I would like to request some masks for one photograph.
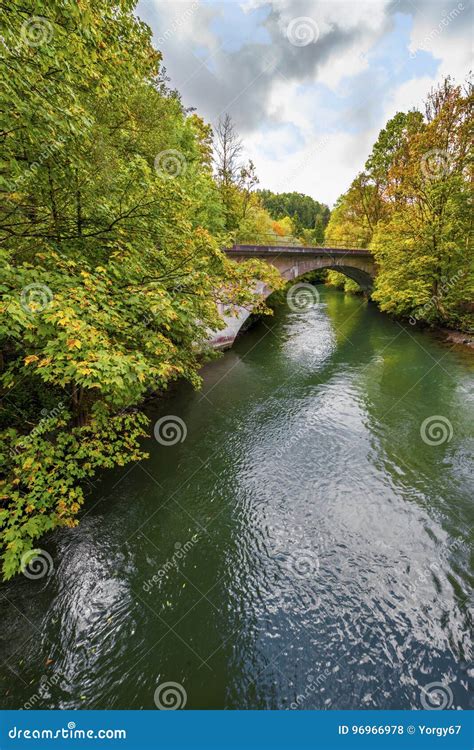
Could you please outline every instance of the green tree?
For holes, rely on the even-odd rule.
[[[469,84],[464,90],[447,79],[438,88],[431,91],[427,99],[425,119],[417,117],[417,126],[406,131],[404,139],[395,153],[387,175],[386,193],[388,210],[374,233],[372,245],[379,267],[374,296],[384,310],[426,322],[472,328],[472,310],[469,305],[474,289],[474,271],[472,261],[472,213],[470,209],[472,176],[472,88]]]
[[[320,227],[326,227],[329,219],[330,212],[328,207],[324,204],[320,203],[309,196],[296,192],[275,194],[268,190],[260,190],[258,193],[263,205],[269,212],[272,218],[279,220],[286,216],[290,216],[295,224],[295,228],[299,236],[303,234],[303,230],[314,230],[318,227],[319,235],[321,231]]]
[[[142,457],[139,442],[148,421],[137,407],[146,394],[162,389],[180,376],[199,386],[199,372],[210,331],[222,327],[218,306],[265,305],[253,292],[256,277],[277,288],[281,283],[276,271],[257,261],[235,264],[220,250],[226,243],[224,206],[211,172],[211,130],[197,115],[186,113],[176,92],[170,91],[160,68],[161,55],[151,45],[151,30],[133,15],[134,3],[127,0],[68,0],[53,2],[12,1],[5,10],[2,29],[5,51],[0,60],[5,86],[2,90],[2,147],[0,229],[2,271],[0,313],[2,412],[4,447],[0,494],[0,539],[5,577],[13,575],[40,534],[59,525],[72,525],[83,500],[81,481],[98,470]]]
[[[348,245],[369,247],[374,253],[378,269],[373,297],[379,303],[382,310],[431,324],[441,324],[470,329],[473,325],[472,302],[474,287],[472,256],[472,113],[473,101],[472,86],[469,82],[463,90],[448,78],[428,95],[424,115],[420,112],[397,113],[380,133],[365,166],[365,170],[356,177],[349,189],[337,202],[326,230],[326,241]]]

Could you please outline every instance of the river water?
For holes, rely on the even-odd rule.
[[[320,287],[320,303],[304,313],[283,306],[240,338],[233,349],[205,367],[202,392],[181,384],[151,411],[153,421],[170,414],[183,420],[187,433],[183,442],[165,446],[149,439],[150,460],[106,474],[91,490],[78,529],[57,531],[41,544],[55,562],[50,576],[31,581],[22,575],[1,587],[0,701],[3,708],[152,708],[168,700],[190,708],[410,709],[427,705],[467,709],[471,669],[469,650],[470,582],[468,545],[472,520],[472,355],[453,350],[411,327],[403,328],[364,300]],[[175,683],[167,693],[162,684]]]

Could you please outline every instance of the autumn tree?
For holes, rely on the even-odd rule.
[[[101,470],[143,457],[140,442],[148,423],[139,406],[146,395],[161,390],[177,378],[186,378],[197,386],[210,332],[223,326],[218,307],[256,306],[264,310],[263,299],[254,293],[256,277],[278,288],[280,282],[277,272],[259,261],[235,264],[222,252],[226,216],[211,167],[211,130],[198,116],[185,111],[176,92],[169,90],[161,68],[161,54],[151,46],[151,30],[134,16],[132,0],[89,0],[54,3],[44,0],[13,0],[4,8],[2,35],[5,48],[0,59],[1,73],[6,83],[1,92],[3,117],[0,222],[0,257],[2,264],[0,315],[3,463],[0,492],[0,546],[6,578],[18,570],[39,535],[60,525],[73,526],[84,499],[83,481]]]
[[[326,231],[326,239],[369,247],[374,253],[378,269],[373,296],[383,310],[407,317],[413,322],[438,323],[472,329],[473,266],[472,261],[472,87],[469,82],[465,88],[456,85],[449,78],[428,94],[424,115],[418,110],[396,114],[381,131],[362,172],[355,179],[348,190],[337,202]]]
[[[374,297],[385,310],[430,323],[441,323],[469,328],[472,324],[472,312],[469,307],[473,290],[471,186],[472,182],[472,86],[457,86],[448,78],[428,95],[425,119],[417,117],[417,126],[409,129],[388,170],[386,190],[388,209],[383,221],[379,222],[371,245],[380,266]]]

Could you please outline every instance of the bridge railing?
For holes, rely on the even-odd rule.
[[[316,242],[305,245],[292,236],[282,236],[271,233],[261,233],[252,241],[236,240],[233,247],[240,247],[263,246],[276,247],[280,246],[285,247],[293,247],[302,249],[307,248],[332,248],[350,251],[368,250],[366,241],[362,239],[356,240],[349,238],[341,240],[326,240],[320,243]]]

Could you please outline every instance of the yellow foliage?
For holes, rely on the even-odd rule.
[[[28,355],[24,360],[25,365],[27,365],[39,360],[39,357],[36,355]]]
[[[79,339],[68,339],[66,343],[69,349],[74,349],[72,348],[80,349],[82,345]]]

